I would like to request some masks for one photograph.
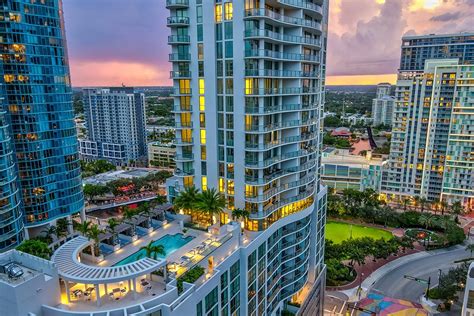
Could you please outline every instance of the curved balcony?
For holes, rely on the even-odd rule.
[[[245,183],[251,185],[259,186],[268,184],[273,181],[286,176],[293,174],[310,170],[316,166],[316,160],[312,159],[302,165],[293,167],[285,168],[285,169],[274,172],[270,175],[261,178],[245,177]]]
[[[249,202],[254,202],[254,203],[267,201],[271,198],[277,195],[286,191],[297,188],[301,186],[306,185],[314,181],[315,180],[315,176],[314,175],[310,175],[303,178],[299,180],[283,184],[275,188],[273,188],[263,192],[264,193],[255,197],[245,197],[245,200]]]
[[[296,196],[286,199],[280,201],[279,203],[275,204],[264,210],[262,216],[261,216],[257,213],[250,213],[249,218],[253,220],[263,219],[267,217],[277,210],[297,201],[301,201],[315,194],[315,188],[316,187],[312,186],[307,191],[300,194]]]
[[[193,126],[193,122],[175,122],[175,128],[179,129],[188,128],[192,128]]]
[[[194,154],[190,153],[184,153],[182,154],[175,154],[174,158],[176,162],[184,162],[193,161],[194,159]]]
[[[189,44],[190,42],[190,36],[186,35],[169,35],[168,38],[168,44],[172,45],[175,44]]]
[[[296,70],[283,70],[261,69],[247,69],[245,72],[245,76],[250,77],[264,77],[287,78],[304,78],[319,79],[319,72],[294,71]]]
[[[256,106],[246,106],[245,109],[246,114],[263,115],[270,114],[274,114],[282,112],[286,112],[291,111],[291,112],[298,111],[303,111],[317,109],[320,105],[315,103],[316,104],[283,104],[272,106],[266,106],[262,107]]]
[[[246,30],[244,33],[244,38],[248,39],[251,38],[264,38],[286,44],[292,43],[293,44],[297,44],[313,46],[320,49],[321,43],[320,39],[311,38],[303,36],[282,34],[271,31],[264,29],[253,29],[251,30]]]
[[[190,106],[188,107],[182,107],[181,105],[177,104],[176,103],[173,107],[171,112],[173,113],[177,113],[192,112],[192,108]]]
[[[189,0],[166,0],[166,8],[169,9],[186,8],[190,7],[189,6]]]
[[[169,55],[169,61],[172,62],[190,62],[191,60],[191,56],[190,54],[172,53],[170,54]]]
[[[265,96],[286,95],[292,95],[311,94],[315,94],[321,92],[320,88],[314,87],[290,87],[286,88],[248,88],[244,89],[245,96]]]
[[[256,49],[252,50],[245,50],[245,58],[261,58],[274,60],[285,61],[300,61],[309,62],[320,63],[320,59],[319,55],[307,54],[289,53],[285,53],[264,49]]]
[[[304,157],[315,153],[314,152],[313,150],[299,150],[297,151],[288,153],[281,155],[275,156],[271,158],[261,161],[249,160],[245,159],[245,167],[249,168],[258,169],[265,168],[284,161],[292,159]]]
[[[172,96],[191,95],[192,91],[190,88],[175,88],[174,90],[173,88]]]
[[[254,8],[245,10],[245,18],[249,18],[253,17],[260,18],[267,18],[274,21],[291,26],[299,25],[300,26],[305,27],[316,30],[320,32],[322,31],[322,26],[320,22],[305,19],[301,18],[282,15],[273,11],[266,9]]]
[[[297,8],[305,10],[309,10],[322,16],[323,13],[321,5],[309,1],[303,0],[277,0],[280,4]]]
[[[245,149],[249,151],[259,151],[271,149],[277,147],[294,143],[306,141],[314,139],[318,136],[314,133],[309,134],[296,136],[286,137],[285,138],[270,142],[263,143],[247,142],[245,144]]]
[[[187,79],[191,78],[191,72],[189,71],[170,71],[170,79],[183,79],[183,78]]]
[[[167,18],[167,26],[188,26],[189,24],[189,17],[172,16]]]
[[[246,126],[245,132],[248,133],[263,133],[275,131],[283,129],[299,127],[307,126],[317,124],[318,120],[318,119],[315,118],[304,121],[298,120],[294,120],[283,122],[279,122],[271,124],[265,125],[254,125]]]
[[[182,170],[177,168],[174,172],[173,174],[176,176],[180,177],[193,176],[195,173],[194,169],[189,170],[185,171]]]
[[[174,140],[174,144],[177,146],[186,146],[193,145],[194,141],[193,142],[193,138],[189,139],[185,139],[177,138]]]

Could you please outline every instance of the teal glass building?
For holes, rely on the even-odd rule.
[[[42,226],[50,221],[81,211],[83,204],[78,146],[72,104],[72,93],[70,79],[61,0],[9,0],[2,1],[0,25],[1,68],[4,85],[3,96],[11,129],[12,141],[16,155],[19,182],[23,203],[24,222],[26,227]]]

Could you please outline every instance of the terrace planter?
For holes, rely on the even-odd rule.
[[[150,234],[154,231],[154,228],[153,227],[149,227],[148,229],[147,227],[147,233]]]
[[[119,244],[117,244],[113,246],[113,250],[114,252],[118,251],[121,247],[121,245]]]
[[[131,237],[131,241],[134,242],[138,240],[138,235],[135,235]]]

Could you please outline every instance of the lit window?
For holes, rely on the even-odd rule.
[[[207,189],[207,178],[208,177],[204,176],[201,178],[202,182],[202,187],[201,185],[202,191],[208,190]]]
[[[205,110],[205,98],[204,96],[200,96],[199,99],[199,105],[200,111],[204,112]]]
[[[232,20],[233,16],[233,4],[232,2],[228,2],[226,3],[225,4],[225,20]]]
[[[199,94],[202,95],[205,93],[205,82],[203,78],[200,78],[199,81]]]
[[[215,9],[215,21],[218,22],[222,22],[222,5],[220,4],[216,4]]]
[[[201,129],[200,132],[200,134],[201,144],[204,145],[206,144],[206,131],[205,129]]]

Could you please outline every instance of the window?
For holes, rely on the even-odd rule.
[[[218,301],[218,289],[216,286],[205,298],[205,307],[207,313]]]
[[[204,145],[206,144],[206,131],[205,129],[201,129],[200,132],[200,136],[201,144]]]
[[[215,20],[217,23],[222,22],[222,5],[220,4],[216,4],[215,9]]]
[[[230,269],[230,279],[232,280],[239,275],[240,271],[240,268],[239,261],[238,261],[232,265]]]
[[[196,315],[198,316],[202,316],[202,301],[200,301],[196,306]]]
[[[225,4],[225,20],[232,20],[233,18],[233,4],[232,2],[228,2],[226,3]]]

